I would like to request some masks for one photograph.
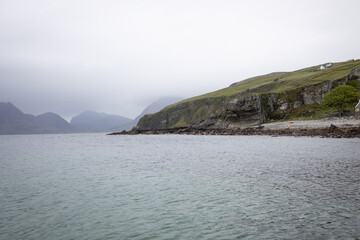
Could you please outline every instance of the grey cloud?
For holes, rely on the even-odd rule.
[[[158,0],[140,1],[87,1],[83,0],[67,1],[19,1],[0,1],[0,101],[11,101],[26,112],[37,114],[48,111],[53,111],[68,117],[88,109],[134,117],[149,103],[163,96],[173,96],[190,97],[225,87],[233,82],[250,77],[274,71],[287,71],[330,61],[342,61],[360,56],[358,45],[360,34],[357,28],[360,18],[358,12],[360,2],[356,0],[334,1],[298,1],[292,0],[262,1],[204,1],[162,1]]]

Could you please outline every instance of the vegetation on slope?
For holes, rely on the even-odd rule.
[[[354,69],[360,67],[360,60],[346,62],[334,63],[330,68],[319,71],[320,65],[307,68],[291,72],[278,72],[251,78],[238,82],[226,88],[199,96],[187,99],[176,104],[179,104],[196,100],[208,98],[226,97],[230,97],[234,95],[244,95],[248,93],[256,94],[267,93],[279,93],[294,89],[308,85],[315,84],[330,80],[331,81],[339,79],[349,74]]]
[[[354,85],[358,82],[358,73],[350,79],[346,78],[352,71],[360,67],[360,60],[337,63],[332,63],[331,67],[322,70],[318,70],[322,65],[315,66],[291,72],[277,72],[251,78],[235,83],[228,87],[220,90],[184,100],[175,104],[169,106],[157,113],[144,116],[140,121],[138,127],[145,129],[156,129],[177,127],[200,126],[211,126],[223,127],[231,123],[231,127],[236,127],[254,124],[273,119],[274,120],[317,119],[325,117],[336,112],[336,109],[322,104],[322,97],[332,88],[344,84],[348,81],[349,84]],[[236,109],[233,108],[235,103]]]
[[[327,106],[333,107],[337,108],[339,115],[342,116],[345,109],[348,104],[353,104],[355,105],[359,96],[358,90],[354,87],[349,85],[344,85],[335,88],[328,94],[324,97],[324,104]]]
[[[313,103],[314,104],[304,105],[297,108],[291,108],[284,110],[280,110],[278,109],[273,112],[271,112],[268,117],[272,120],[265,121],[268,122],[277,121],[281,121],[308,120],[313,120],[325,118],[327,116],[336,114],[336,109],[327,106],[323,104]]]

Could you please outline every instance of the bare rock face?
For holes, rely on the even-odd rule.
[[[137,128],[141,130],[145,130],[162,129],[166,129],[167,127],[166,117],[165,113],[160,111],[156,114],[149,114],[144,116],[140,119],[138,123]]]
[[[327,81],[320,83],[312,85],[305,86],[302,88],[301,95],[302,100],[305,106],[306,105],[316,103],[321,104],[324,96],[329,93],[333,88],[346,84],[351,78],[355,76],[356,77],[360,80],[360,68],[358,68],[353,70],[350,74],[338,80],[332,81]],[[296,107],[298,107],[300,103],[298,103]]]
[[[349,80],[354,78],[358,80],[360,86],[360,68],[357,68],[353,70],[348,77]]]
[[[280,107],[278,108],[281,110],[287,110],[289,107],[289,102],[288,104],[285,100],[284,102],[282,102]]]
[[[271,112],[272,112],[276,109],[279,98],[278,99],[278,94],[274,93],[272,93],[267,96],[266,95],[264,100],[263,98],[264,103],[265,101]]]
[[[255,95],[237,96],[230,98],[221,97],[195,100],[190,102],[181,103],[157,113],[143,117],[139,122],[137,128],[140,130],[162,130],[180,128],[184,127],[201,131],[210,130],[228,129],[232,130],[237,129],[243,129],[260,125],[271,116],[272,112],[279,110],[282,111],[292,108],[297,108],[302,106],[316,103],[321,105],[325,95],[329,93],[335,87],[346,84],[346,82],[352,79],[358,79],[360,82],[360,67],[353,70],[350,74],[340,79],[333,81],[327,81],[316,84],[309,85],[283,93],[267,93]]]
[[[229,122],[228,128],[243,128],[256,125],[260,125],[264,120],[264,114],[262,113],[261,102],[261,96],[257,95],[247,97],[243,98],[236,98],[228,102],[226,106],[226,112],[227,120]]]
[[[295,108],[301,107],[303,104],[303,102],[298,100],[297,102],[296,100],[293,106]]]
[[[327,81],[325,82],[313,85],[305,86],[302,89],[301,96],[305,105],[316,103],[321,104],[322,102],[323,97],[331,91],[332,86],[332,82],[331,81]]]
[[[169,109],[164,110],[152,115],[147,115],[140,119],[137,128],[140,130],[166,129],[176,127],[192,127],[196,129],[212,129],[235,128],[243,128],[261,124],[264,120],[264,116],[261,105],[261,96],[256,95],[245,97],[239,97],[229,100],[225,100],[220,98],[211,100],[207,99],[179,104]],[[186,119],[186,125],[182,125],[182,119]],[[270,101],[272,105],[274,103]]]
[[[204,112],[203,116],[197,116],[202,114],[196,114],[196,111],[205,106],[209,105],[208,99],[202,99],[202,100],[178,104],[170,108],[161,111],[154,114],[150,114],[146,115],[139,120],[137,127],[140,130],[159,130],[172,128],[176,125],[180,125],[176,127],[181,127],[193,125],[197,124],[210,118],[212,112],[204,108]],[[187,119],[187,121],[182,122],[183,117]]]

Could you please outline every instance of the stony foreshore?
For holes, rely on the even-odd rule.
[[[291,121],[267,123],[254,127],[239,129],[211,129],[191,127],[183,127],[166,129],[152,130],[135,130],[111,133],[108,135],[125,135],[148,134],[180,134],[203,135],[260,135],[283,136],[313,136],[335,138],[360,138],[360,118],[332,118],[330,119],[300,121]]]

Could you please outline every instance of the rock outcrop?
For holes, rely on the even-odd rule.
[[[282,92],[258,92],[256,93],[249,90],[230,96],[208,98],[204,98],[191,101],[186,101],[164,109],[158,113],[147,115],[140,119],[136,129],[140,131],[145,131],[183,128],[200,130],[227,129],[244,129],[255,126],[259,126],[265,121],[273,118],[274,112],[297,108],[311,104],[321,104],[324,96],[330,92],[335,87],[346,84],[349,80],[356,79],[360,82],[360,67],[357,67],[345,76],[334,80],[326,80],[319,83],[309,84]],[[277,83],[277,78],[273,81]],[[261,90],[261,86],[256,88]]]
[[[264,114],[262,110],[261,103],[261,96],[257,95],[247,96],[249,97],[240,98],[236,98],[229,101],[226,105],[226,113],[227,119],[226,119],[229,123],[228,128],[242,128],[251,126],[260,125],[264,120]]]
[[[319,126],[310,126],[312,125],[311,121],[303,127],[293,127],[295,126],[288,127],[276,128],[260,126],[256,127],[240,128],[207,129],[203,128],[192,127],[178,127],[166,129],[148,130],[144,130],[134,129],[130,131],[116,132],[107,135],[133,135],[142,134],[146,135],[163,134],[170,134],[193,135],[259,135],[282,136],[294,136],[298,137],[300,136],[315,137],[338,138],[360,138],[360,126],[358,123],[360,120],[359,118],[356,125],[348,124],[338,126],[331,124],[329,125],[323,124]],[[297,122],[292,122],[292,124],[295,124]],[[285,122],[284,125],[289,125]]]

